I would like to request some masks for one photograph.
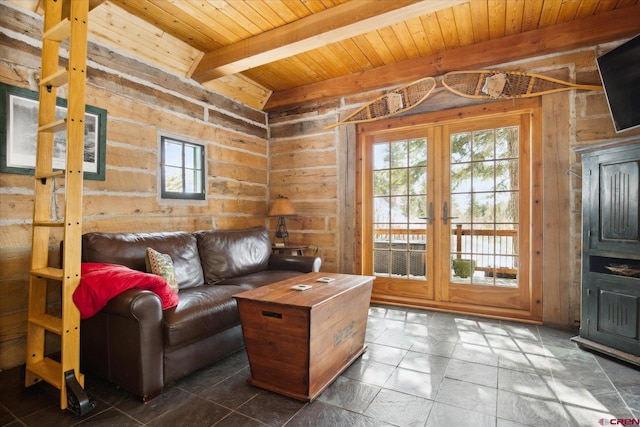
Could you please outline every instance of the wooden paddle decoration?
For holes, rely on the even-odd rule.
[[[531,97],[574,89],[589,90],[603,90],[602,86],[575,84],[537,74],[524,72],[489,70],[478,70],[476,71],[461,71],[448,73],[443,76],[442,83],[447,89],[454,93],[468,98],[485,99],[510,99]]]
[[[344,119],[334,124],[326,126],[325,129],[329,129],[338,126],[342,124],[367,122],[377,120],[395,115],[409,110],[417,106],[428,97],[436,85],[435,79],[431,77],[427,77],[416,81],[404,86],[397,88],[365,105]]]

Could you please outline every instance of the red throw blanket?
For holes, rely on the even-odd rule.
[[[80,283],[73,295],[73,300],[80,311],[82,320],[91,317],[107,305],[109,300],[125,290],[133,288],[151,290],[159,296],[162,302],[162,310],[178,305],[178,295],[172,291],[163,277],[148,273],[137,271],[121,265],[98,263],[83,263],[81,267],[81,278]]]

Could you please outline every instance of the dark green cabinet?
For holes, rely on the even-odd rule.
[[[640,229],[639,225],[640,203],[640,137],[595,149],[591,148],[582,152],[583,191],[582,300],[580,336],[575,339],[580,345],[603,352],[640,365],[640,315]]]

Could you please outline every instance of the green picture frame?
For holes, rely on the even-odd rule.
[[[23,174],[33,175],[35,171],[38,117],[38,103],[39,93],[35,91],[0,83],[0,172],[4,173]],[[86,180],[105,180],[106,148],[107,110],[87,105],[85,111],[85,150],[83,168],[83,175]],[[59,132],[54,135],[54,170],[65,168],[66,132]],[[67,99],[57,98],[56,118],[61,118],[66,116]]]

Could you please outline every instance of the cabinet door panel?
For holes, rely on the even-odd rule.
[[[589,232],[585,237],[588,241],[588,247],[601,255],[623,258],[639,259],[640,255],[640,192],[639,188],[640,178],[640,149],[636,146],[631,148],[619,149],[586,156],[588,188],[585,190],[588,198],[586,205],[588,209],[586,218]]]
[[[639,165],[637,161],[629,161],[629,162],[601,165],[600,176],[600,202],[601,206],[600,227],[600,240],[605,241],[617,241],[636,242],[640,241],[638,222],[638,197]]]

